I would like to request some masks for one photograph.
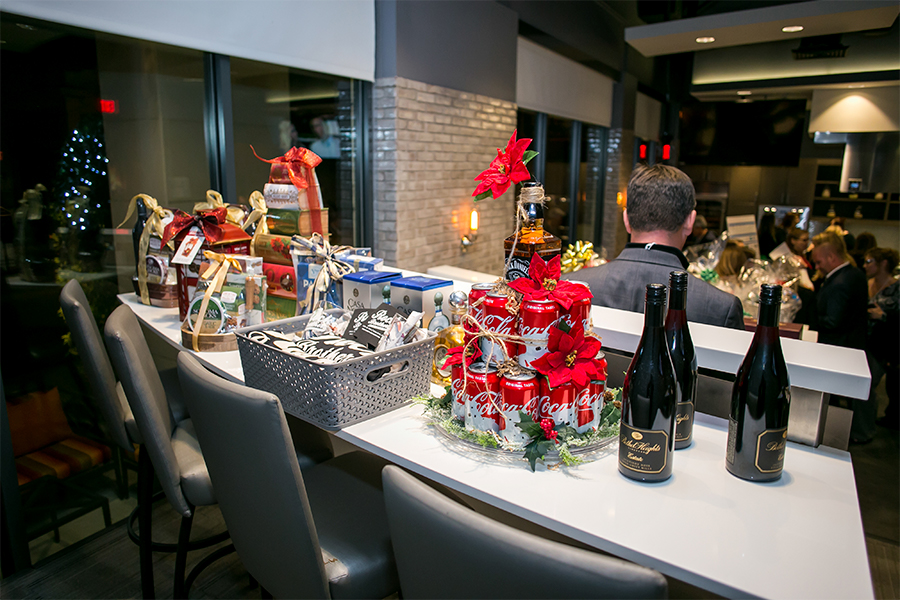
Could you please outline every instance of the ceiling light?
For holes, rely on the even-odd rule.
[[[782,32],[789,33],[794,33],[799,32],[804,30],[804,27],[800,25],[795,25],[791,26],[786,26],[782,28]]]
[[[700,44],[707,44],[715,42],[715,38],[710,36],[707,36],[703,37],[697,37],[695,41]]]
[[[847,85],[848,89],[856,89],[865,88],[865,85],[863,84],[857,84],[855,85]]]
[[[752,94],[752,91],[746,90],[743,90],[735,92],[740,96],[748,96]]]

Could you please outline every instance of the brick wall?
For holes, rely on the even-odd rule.
[[[487,168],[499,148],[504,148],[516,125],[516,104],[509,102],[396,77],[376,80],[373,93],[374,125],[375,254],[394,266],[423,272],[429,267],[444,264],[500,275],[503,269],[503,241],[514,229],[514,188],[499,198],[482,200],[477,204],[480,220],[477,242],[464,254],[459,241],[468,230],[469,211],[476,206],[471,196],[477,184],[472,179]]]

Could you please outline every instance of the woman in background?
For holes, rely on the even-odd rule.
[[[750,248],[728,240],[715,269],[718,276],[718,281],[713,284],[720,289],[738,296],[739,285],[738,279],[742,269],[748,260],[755,257],[755,252]]]
[[[872,233],[864,232],[855,237],[855,247],[849,251],[856,262],[858,267],[865,271],[864,262],[867,252],[871,249],[877,248],[878,245],[875,237]]]
[[[875,390],[882,377],[886,377],[886,385],[889,403],[884,416],[876,422],[880,425],[894,429],[900,428],[900,403],[898,397],[900,358],[900,284],[892,275],[900,260],[900,256],[896,250],[885,248],[873,248],[866,252],[863,267],[869,279],[868,331],[866,352],[871,374],[871,387],[868,401],[871,420],[877,413],[877,401]]]

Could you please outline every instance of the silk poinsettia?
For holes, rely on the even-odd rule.
[[[478,344],[473,343],[468,346],[467,352],[465,345],[452,348],[447,351],[444,361],[440,368],[445,371],[453,366],[460,365],[464,363],[464,351],[465,353],[465,368],[469,368],[472,363],[480,359],[482,354]]]
[[[539,300],[550,299],[555,301],[568,311],[571,307],[574,301],[586,298],[593,298],[592,293],[584,286],[565,281],[560,281],[561,271],[561,258],[557,255],[547,262],[539,254],[533,254],[529,269],[529,277],[522,277],[509,282],[508,286],[523,294],[525,300]]]
[[[551,389],[571,381],[578,388],[586,387],[592,380],[606,380],[606,359],[595,359],[601,348],[600,340],[591,336],[585,336],[583,328],[579,323],[566,332],[556,326],[550,328],[547,353],[531,363],[533,368],[547,377]]]
[[[473,194],[476,201],[480,200],[489,196],[496,198],[506,192],[511,185],[530,179],[531,175],[525,165],[539,153],[526,150],[532,141],[530,138],[516,139],[517,130],[512,134],[505,151],[497,148],[497,156],[491,163],[489,167],[474,179],[480,182]]]

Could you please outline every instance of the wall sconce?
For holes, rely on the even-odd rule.
[[[479,224],[479,217],[477,209],[473,209],[470,214],[469,223],[469,232],[461,237],[461,248],[463,252],[466,252],[471,245],[476,241]]]

